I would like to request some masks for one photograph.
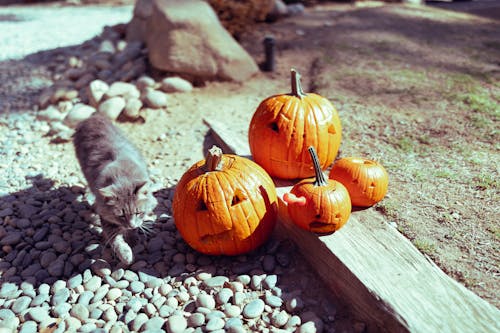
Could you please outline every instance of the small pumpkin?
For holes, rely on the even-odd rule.
[[[305,179],[293,186],[290,193],[286,193],[283,198],[288,205],[287,209],[291,220],[298,226],[306,230],[318,233],[329,233],[334,232],[342,227],[347,222],[351,212],[351,203],[347,189],[339,182],[326,178],[321,169],[317,156],[313,147],[307,149],[311,155],[315,170],[316,178]]]
[[[375,161],[359,157],[346,157],[336,161],[330,171],[329,178],[336,180],[344,185],[350,194],[352,205],[362,207],[370,207],[383,199],[387,192],[388,188],[388,175],[385,169],[382,165]]]
[[[258,247],[266,241],[275,227],[277,216],[277,198],[275,186],[272,180],[265,170],[249,159],[235,155],[223,154],[220,148],[214,146],[208,152],[206,159],[195,163],[181,178],[177,185],[173,200],[173,215],[176,226],[186,243],[199,252],[212,255],[236,255],[248,252]]]
[[[325,168],[333,163],[340,147],[342,129],[339,117],[335,108],[329,100],[315,93],[304,93],[301,86],[299,73],[292,68],[291,73],[291,93],[271,96],[262,101],[256,110],[251,120],[249,130],[249,144],[254,161],[260,165],[272,176],[285,179],[305,178],[314,176],[314,168],[307,150],[308,146],[312,146],[316,149],[321,167]]]

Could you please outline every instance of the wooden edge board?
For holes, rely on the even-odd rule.
[[[286,203],[281,200],[283,194],[290,190],[292,184],[276,180],[277,194],[280,199],[278,233],[293,240],[300,249],[302,254],[310,263],[334,294],[350,306],[355,315],[366,322],[368,332],[410,332],[433,333],[458,332],[476,333],[500,332],[500,311],[496,308],[448,276],[431,261],[417,250],[412,243],[384,221],[381,215],[372,209],[353,212],[347,224],[335,234],[320,236],[298,228],[291,222],[287,212]],[[215,141],[232,142],[232,150],[227,153],[247,155],[249,151],[244,142],[236,143],[237,137],[224,125],[212,120],[207,123],[218,137]]]

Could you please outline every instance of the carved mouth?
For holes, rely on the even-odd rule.
[[[231,238],[232,234],[232,230],[227,230],[222,232],[214,234],[208,234],[201,237],[200,236],[200,241],[204,243],[213,243],[221,241],[225,241]]]
[[[309,224],[309,227],[312,232],[325,234],[328,233],[333,233],[336,229],[336,224],[334,223],[329,223],[321,221],[314,221]]]

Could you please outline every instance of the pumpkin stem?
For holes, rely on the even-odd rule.
[[[294,69],[292,67],[291,72],[291,86],[292,92],[290,93],[294,96],[301,98],[305,96],[307,95],[303,92],[303,90],[301,84],[300,77],[301,77],[299,73]]]
[[[317,186],[326,186],[328,183],[323,172],[322,171],[317,154],[314,147],[310,146],[308,150],[311,156],[311,158],[313,162],[316,178],[314,185]]]
[[[208,172],[213,171],[220,171],[222,168],[222,156],[223,154],[221,148],[218,147],[214,145],[208,151],[205,161],[205,168]]]

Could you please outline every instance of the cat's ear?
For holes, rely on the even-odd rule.
[[[102,196],[106,204],[110,205],[114,204],[115,200],[115,195],[113,191],[111,184],[110,186],[107,186],[98,190],[100,195]]]
[[[145,182],[138,183],[135,188],[134,190],[134,194],[137,195],[146,195],[148,190],[148,183],[147,181],[143,181]]]

